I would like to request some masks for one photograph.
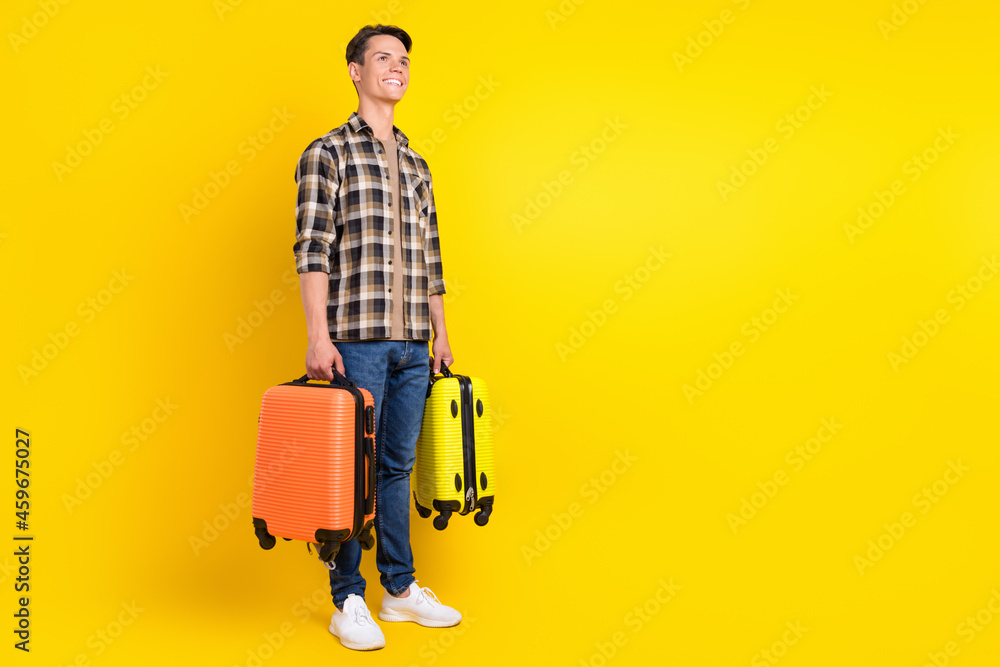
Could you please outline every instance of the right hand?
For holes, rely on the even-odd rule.
[[[335,366],[338,373],[345,374],[345,369],[341,355],[329,338],[312,341],[307,348],[306,361],[307,376],[311,379],[333,381],[333,374],[331,369]]]

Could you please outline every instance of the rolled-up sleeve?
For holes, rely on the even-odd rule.
[[[336,156],[320,139],[316,139],[305,150],[297,163],[295,176],[298,187],[296,209],[296,241],[293,247],[297,273],[317,272],[331,273],[330,257],[336,245],[335,206],[339,183],[338,172],[334,161]]]
[[[432,178],[428,169],[428,193],[429,199],[428,222],[425,233],[425,258],[428,275],[428,295],[446,294],[446,289],[443,274],[440,245],[438,230]]]

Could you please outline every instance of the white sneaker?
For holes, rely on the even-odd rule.
[[[409,596],[402,598],[395,597],[387,592],[383,598],[379,618],[384,621],[393,622],[412,621],[427,627],[448,627],[456,625],[462,620],[462,615],[456,609],[443,605],[428,587],[420,588],[414,580],[409,587]]]
[[[328,631],[337,636],[345,647],[357,650],[371,650],[385,647],[385,639],[381,630],[372,618],[363,598],[355,594],[350,594],[344,602],[342,611],[335,608]]]

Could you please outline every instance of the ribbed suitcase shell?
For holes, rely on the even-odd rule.
[[[450,508],[453,512],[464,514],[492,503],[496,487],[489,393],[483,379],[468,377],[472,390],[471,415],[465,415],[465,419],[471,419],[474,438],[474,474],[471,479],[466,479],[463,441],[463,414],[459,376],[452,375],[435,380],[426,401],[421,430],[417,441],[414,471],[416,487],[414,494],[418,508],[435,509]],[[465,502],[471,486],[474,496],[471,503]],[[478,411],[478,402],[482,403],[482,412]],[[453,402],[459,407],[453,411]]]
[[[270,387],[263,396],[260,413],[254,475],[252,516],[266,521],[268,532],[274,536],[316,542],[316,530],[353,530],[355,515],[355,498],[356,408],[354,395],[343,388],[330,385],[285,385]],[[365,407],[373,406],[373,397],[366,389],[358,388],[364,398]],[[365,515],[365,525],[375,517],[373,512]],[[368,494],[366,468],[365,497]],[[366,461],[366,465],[374,465],[374,461]]]

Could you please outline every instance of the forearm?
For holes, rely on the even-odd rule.
[[[310,342],[321,340],[329,340],[329,328],[327,316],[327,309],[329,293],[329,274],[319,271],[300,272],[300,289],[306,321],[308,338]]]
[[[447,333],[445,321],[443,301],[443,294],[429,295],[429,306],[430,314],[435,340],[447,340]]]

